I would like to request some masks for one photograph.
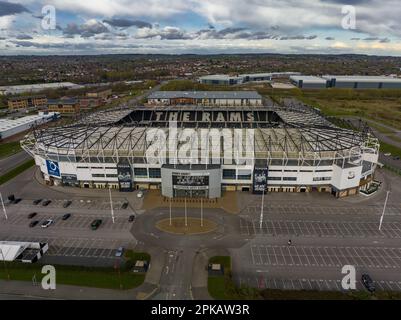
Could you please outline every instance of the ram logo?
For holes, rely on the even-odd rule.
[[[350,171],[348,174],[348,179],[354,179],[355,177],[355,172],[354,171]]]
[[[48,172],[49,175],[51,176],[60,177],[60,171],[58,162],[53,161],[49,160],[46,160],[46,164]]]

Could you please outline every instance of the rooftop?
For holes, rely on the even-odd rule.
[[[164,99],[183,98],[204,99],[202,98],[215,99],[261,99],[261,96],[255,91],[157,91],[148,96],[148,99]]]

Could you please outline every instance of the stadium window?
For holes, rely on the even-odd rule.
[[[92,174],[92,177],[97,178],[104,178],[105,176],[105,174]]]
[[[115,178],[119,175],[115,174],[106,174],[106,177],[109,178]]]
[[[251,180],[251,174],[246,174],[248,175],[238,175],[237,178],[239,180]]]
[[[160,168],[149,168],[149,178],[161,178],[161,172]]]
[[[334,170],[330,169],[326,169],[328,170],[315,170],[315,172],[331,172]]]
[[[297,177],[283,177],[283,181],[296,181],[297,179]]]
[[[235,181],[236,177],[236,170],[234,169],[223,169],[223,179],[234,179]]]
[[[134,175],[138,177],[147,177],[148,175],[147,168],[134,168]]]
[[[280,181],[283,179],[280,177],[269,177],[266,179],[270,180],[275,181]]]

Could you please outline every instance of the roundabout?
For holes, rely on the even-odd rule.
[[[156,228],[164,232],[177,235],[192,235],[203,234],[211,232],[217,230],[218,224],[212,220],[189,217],[186,219],[183,217],[176,217],[178,218],[167,219],[163,219],[156,222]]]

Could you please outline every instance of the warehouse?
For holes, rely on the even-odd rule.
[[[271,82],[272,79],[283,78],[287,78],[287,79],[291,76],[301,75],[299,72],[272,72],[268,73],[263,73],[241,74],[233,76],[225,75],[209,75],[200,77],[198,81],[203,84],[214,85],[236,85],[251,82]]]
[[[72,89],[79,89],[84,87],[70,82],[60,82],[59,83],[55,83],[33,84],[26,85],[6,86],[0,86],[0,95],[13,95],[25,93],[30,93],[44,91],[42,90],[55,89],[65,88]]]
[[[0,140],[5,139],[20,133],[28,130],[35,126],[43,124],[56,119],[59,117],[59,113],[53,113],[41,112],[37,115],[27,116],[15,119],[0,119]]]
[[[219,75],[208,75],[199,78],[199,82],[203,84],[212,85],[234,85],[241,84],[243,81],[243,77],[239,76]]]
[[[307,89],[341,88],[346,89],[401,89],[401,79],[399,78],[380,76],[354,76],[334,75],[336,76],[326,75],[321,77],[315,76],[291,76],[290,79],[291,83],[300,88]]]
[[[321,77],[327,81],[329,87],[342,88],[365,89],[401,89],[401,79],[397,78],[381,76],[336,76],[326,75]]]
[[[294,85],[300,88],[307,89],[320,89],[327,88],[328,84],[327,80],[320,77],[314,76],[307,76],[302,75],[298,76],[291,76],[290,78],[290,82]]]
[[[128,107],[117,110],[100,111],[80,120],[73,125],[43,130],[36,130],[21,142],[22,147],[33,157],[45,180],[50,184],[74,186],[85,188],[113,188],[128,192],[137,189],[160,189],[161,194],[167,197],[188,197],[219,198],[224,192],[237,191],[260,193],[267,192],[327,192],[339,197],[355,194],[370,185],[377,165],[379,149],[379,141],[367,130],[353,131],[337,127],[312,108],[305,106],[281,106],[270,104],[262,107],[218,107],[185,105],[179,106],[138,106],[133,109]]]
[[[149,95],[148,100],[148,104],[153,105],[191,105],[214,106],[255,106],[262,105],[262,97],[255,91],[158,91]]]

